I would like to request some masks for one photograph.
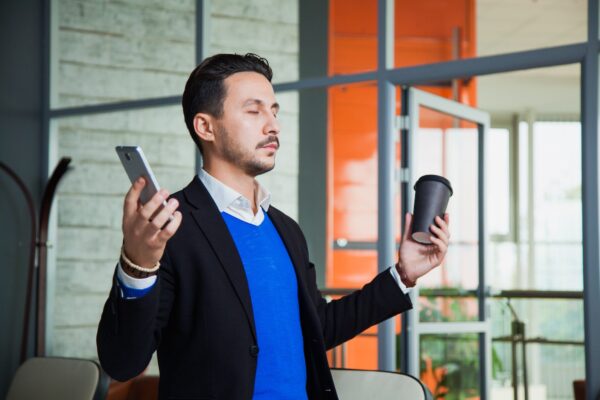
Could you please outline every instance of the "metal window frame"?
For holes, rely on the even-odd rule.
[[[598,164],[598,150],[599,64],[599,15],[600,9],[598,0],[588,0],[588,40],[585,57],[582,61],[581,97],[582,143],[582,187],[583,229],[582,236],[583,240],[584,294],[584,309],[586,381],[586,396],[588,400],[593,400],[600,395],[600,353],[600,321],[597,317],[597,307],[600,302],[600,239],[598,181],[599,177]]]
[[[598,148],[599,64],[599,0],[588,0],[587,41],[583,43],[484,57],[395,69],[390,64],[393,59],[394,0],[377,0],[378,12],[378,57],[377,70],[372,72],[306,79],[273,85],[276,91],[281,92],[376,80],[378,88],[378,128],[379,150],[394,136],[393,125],[395,86],[431,83],[460,78],[576,63],[581,63],[582,175],[584,297],[587,398],[591,400],[600,392],[600,376],[596,373],[600,368],[600,342],[593,339],[600,336],[600,321],[595,315],[593,308],[600,299],[600,249]],[[49,152],[49,132],[52,121],[60,118],[107,112],[124,111],[152,107],[171,106],[179,103],[181,96],[173,96],[78,107],[52,108],[50,102],[51,94],[50,69],[51,63],[50,42],[51,0],[44,0],[42,23],[44,27],[42,71],[44,75],[41,121],[44,155],[47,159]],[[394,210],[388,187],[393,181],[393,160],[384,150],[379,157],[378,236],[379,265],[390,265],[394,260],[393,228],[388,225]],[[209,21],[208,0],[197,0],[196,14],[197,18],[197,61],[207,54],[204,31]],[[383,369],[395,369],[395,362],[390,360],[390,354],[395,354],[394,341],[390,341],[388,328],[380,329],[379,367]],[[42,163],[41,177],[47,176],[48,169],[47,163]]]
[[[419,377],[419,357],[420,335],[427,334],[477,333],[479,348],[479,391],[482,399],[489,399],[489,392],[491,376],[491,327],[488,315],[487,299],[488,295],[485,261],[488,234],[485,223],[485,144],[491,123],[489,113],[412,87],[402,88],[402,99],[409,104],[403,108],[403,116],[409,117],[408,136],[403,137],[402,146],[408,150],[408,159],[403,160],[403,166],[409,170],[407,186],[402,187],[403,192],[402,214],[413,208],[413,177],[412,168],[417,150],[413,139],[419,130],[420,122],[419,116],[421,107],[474,123],[477,127],[477,202],[478,218],[477,222],[478,240],[478,256],[477,271],[479,284],[475,293],[478,304],[478,320],[466,322],[419,322],[419,286],[413,288],[410,295],[415,308],[406,313],[404,329],[405,335],[404,360],[409,373]]]

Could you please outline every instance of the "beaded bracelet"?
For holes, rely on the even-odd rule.
[[[155,275],[160,267],[160,262],[158,262],[151,268],[145,268],[138,265],[134,263],[126,256],[123,247],[121,250],[121,260],[123,261],[122,266],[126,271],[131,273],[131,275],[137,278],[144,278],[153,275]]]

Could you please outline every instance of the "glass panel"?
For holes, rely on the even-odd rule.
[[[348,250],[338,249],[333,252],[333,260],[332,267],[328,271],[329,282],[328,287],[347,288],[360,288],[374,278],[377,273],[377,252],[374,250]]]
[[[331,224],[328,231],[329,243],[334,243],[335,248],[328,247],[328,260],[325,283],[328,287],[343,288],[360,288],[374,278],[378,271],[376,244],[377,238],[377,146],[378,142],[377,129],[377,88],[375,83],[370,82],[361,84],[345,85],[331,87],[327,90],[328,110],[327,128],[328,132],[328,220]],[[343,346],[337,346],[337,358],[341,351],[345,352],[345,368],[377,369],[377,347],[376,328],[372,327]],[[397,207],[395,223],[398,232],[400,227],[399,209]],[[395,204],[400,204],[399,196]]]
[[[515,143],[507,149],[506,138],[494,140],[494,130],[489,134],[486,168],[489,185],[486,193],[487,221],[490,235],[487,269],[494,278],[490,283],[494,289],[582,290],[582,258],[581,235],[582,228],[580,156],[581,152],[579,115],[580,107],[580,70],[578,65],[563,66],[493,75],[477,78],[477,91],[478,107],[491,113],[493,126],[500,128],[497,134],[502,136],[501,131],[513,131]],[[510,218],[505,217],[507,208],[504,204],[509,204]],[[509,234],[504,234],[508,225]]]
[[[377,89],[374,83],[330,87],[328,94],[330,109],[329,135],[331,179],[333,187],[333,236],[335,240],[360,241],[375,243],[377,239]]]
[[[421,335],[420,340],[420,352],[421,356],[420,379],[430,390],[436,399],[441,398],[451,400],[479,398],[480,394],[479,380],[481,371],[479,363],[479,340],[477,334],[455,334],[449,335],[437,334],[435,335]]]
[[[299,74],[299,67],[298,63],[299,51],[298,33],[299,29],[299,0],[259,0],[250,2],[218,1],[210,1],[210,20],[208,26],[209,54],[224,53],[238,53],[243,54],[251,52],[266,58],[274,71],[273,82],[285,82],[298,80]]]
[[[527,366],[529,389],[529,398],[565,399],[572,398],[572,386],[574,380],[584,378],[585,374],[583,338],[583,310],[581,300],[534,300],[512,299],[510,303],[515,313],[524,324],[525,336],[527,340],[525,362]],[[513,361],[513,349],[511,343],[513,314],[508,305],[506,299],[495,299],[491,302],[493,341],[493,369],[492,398],[512,398],[512,373],[516,371],[521,394],[523,389],[523,357],[521,343],[515,349],[516,357]]]
[[[357,0],[331,0],[330,4],[329,33],[329,75],[356,73],[377,70],[377,16],[378,4],[376,0],[361,1]]]
[[[422,1],[395,0],[395,67],[411,66],[481,56],[493,55],[582,42],[587,41],[587,2],[583,1],[569,2],[554,0],[542,2],[519,0],[450,0],[446,1],[426,0]]]
[[[395,0],[395,42],[394,46],[395,56],[394,67],[400,67],[439,62],[454,59],[475,56],[476,33],[475,28],[475,4],[473,0],[451,0],[442,2],[434,0],[415,1],[403,0]]]
[[[473,298],[437,298],[434,289],[444,289],[456,292],[475,289],[478,285],[478,205],[477,198],[478,188],[477,143],[478,133],[476,125],[420,106],[419,112],[420,118],[418,132],[414,135],[413,178],[415,182],[421,176],[427,174],[435,174],[444,176],[450,180],[454,190],[447,209],[451,222],[452,239],[446,260],[441,266],[419,280],[419,286],[422,290],[420,317],[422,321],[463,321],[476,320],[478,316],[477,300]]]
[[[78,0],[55,0],[51,3],[57,10],[57,25],[52,27],[57,39],[57,46],[52,58],[56,64],[53,69],[56,75],[52,96],[52,106],[56,108],[181,94],[188,76],[195,64],[196,0],[171,1],[152,1],[128,0],[116,2],[93,2]]]
[[[514,130],[516,144],[508,149],[500,142],[490,147],[487,175],[501,182],[517,179],[509,184],[510,191],[496,190],[489,186],[486,200],[488,221],[492,224],[496,212],[490,205],[514,201],[510,217],[515,223],[509,235],[502,235],[503,229],[492,230],[486,258],[493,289],[530,289],[535,296],[541,290],[582,290],[582,274],[581,146],[580,105],[580,70],[578,65],[565,66],[499,74],[477,78],[478,106],[492,114],[492,125]],[[524,325],[527,342],[526,359],[529,383],[529,398],[565,399],[572,398],[572,380],[584,378],[583,305],[581,300],[546,299],[540,300],[511,299],[511,306]],[[522,353],[519,346],[515,367],[512,360],[511,331],[513,315],[505,298],[491,301],[493,336],[493,371],[492,398],[512,398],[512,372],[514,368],[521,383],[523,375]],[[515,173],[511,178],[509,168],[496,165],[497,160],[509,160]],[[518,383],[522,399],[523,385]]]
[[[582,290],[583,279],[582,260],[583,253],[582,249],[581,156],[581,127],[579,122],[535,122],[533,126],[533,199],[535,206],[532,211],[534,224],[533,234],[535,242],[535,264],[532,279],[529,283],[530,287],[538,289],[569,290]]]
[[[567,400],[573,399],[573,381],[585,379],[584,350],[583,345],[561,345],[532,343],[527,345],[527,352],[528,389],[529,399]],[[494,342],[492,346],[493,362],[493,378],[491,390],[491,399],[513,399],[512,372],[512,348],[510,343],[504,342]],[[516,369],[518,382],[518,391],[519,399],[524,399],[522,354],[520,346],[517,352],[517,365]],[[537,360],[533,366],[532,360]]]

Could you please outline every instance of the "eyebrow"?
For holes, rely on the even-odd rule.
[[[252,104],[261,105],[261,106],[266,104],[261,100],[259,99],[247,99],[243,104],[243,106],[246,106]],[[280,107],[279,103],[276,102],[272,104],[270,108],[273,109],[273,108],[277,111],[279,111]]]

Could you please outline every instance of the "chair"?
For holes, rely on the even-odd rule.
[[[104,400],[108,389],[109,378],[101,369],[98,363],[91,360],[69,358],[47,357],[30,358],[19,367],[11,383],[6,400],[32,400],[36,399],[57,400]]]
[[[340,400],[359,400],[369,399],[386,400],[391,399],[432,400],[433,397],[428,389],[417,379],[413,376],[401,373],[380,371],[345,369],[331,369],[335,386]]]

